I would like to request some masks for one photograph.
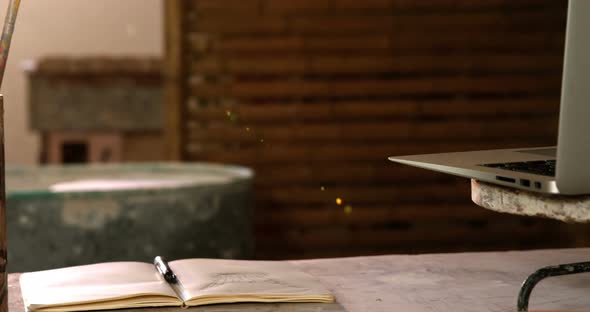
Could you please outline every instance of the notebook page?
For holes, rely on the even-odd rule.
[[[174,303],[180,306],[180,301],[173,290],[161,277],[152,264],[136,262],[113,262],[73,267],[21,274],[20,283],[25,304],[31,310],[49,306],[69,305],[75,303],[83,303],[107,301],[118,299],[151,295],[162,297],[162,301]]]
[[[267,301],[286,301],[290,298],[294,301],[305,301],[324,302],[332,302],[333,298],[329,291],[318,281],[308,274],[301,271],[296,267],[286,262],[270,261],[254,261],[211,259],[189,259],[169,262],[169,265],[176,275],[191,301],[198,298],[210,298],[217,297],[225,299],[202,302],[207,303],[246,301],[262,302]]]

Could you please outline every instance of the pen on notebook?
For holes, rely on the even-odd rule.
[[[154,264],[156,268],[168,283],[173,283],[173,284],[177,283],[177,278],[175,274],[173,272],[168,265],[168,264],[161,256],[157,256],[154,260]]]

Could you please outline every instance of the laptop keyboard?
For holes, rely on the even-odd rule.
[[[501,169],[520,172],[542,175],[547,176],[555,176],[555,170],[556,160],[542,160],[540,161],[514,162],[508,163],[501,163],[483,164],[482,166]]]

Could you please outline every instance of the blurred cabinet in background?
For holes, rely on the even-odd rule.
[[[147,58],[62,58],[43,58],[28,71],[29,83],[30,120],[33,129],[41,133],[42,145],[40,159],[41,163],[87,163],[133,161],[135,162],[164,160],[163,133],[163,96],[160,60]]]

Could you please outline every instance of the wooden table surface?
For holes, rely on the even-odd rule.
[[[433,312],[506,312],[515,310],[516,298],[521,282],[534,270],[543,266],[590,260],[590,249],[565,249],[538,251],[419,255],[401,255],[292,261],[297,266],[316,277],[334,292],[337,304],[240,304],[207,306],[190,309],[196,312],[246,311],[281,312],[334,312],[339,311],[362,312],[370,311]],[[539,284],[532,294],[531,310],[545,310],[590,311],[590,274],[579,275],[547,279]],[[10,274],[9,279],[9,303],[11,312],[24,312],[18,281],[19,274]],[[166,311],[183,311],[180,309],[141,309],[145,312]]]

